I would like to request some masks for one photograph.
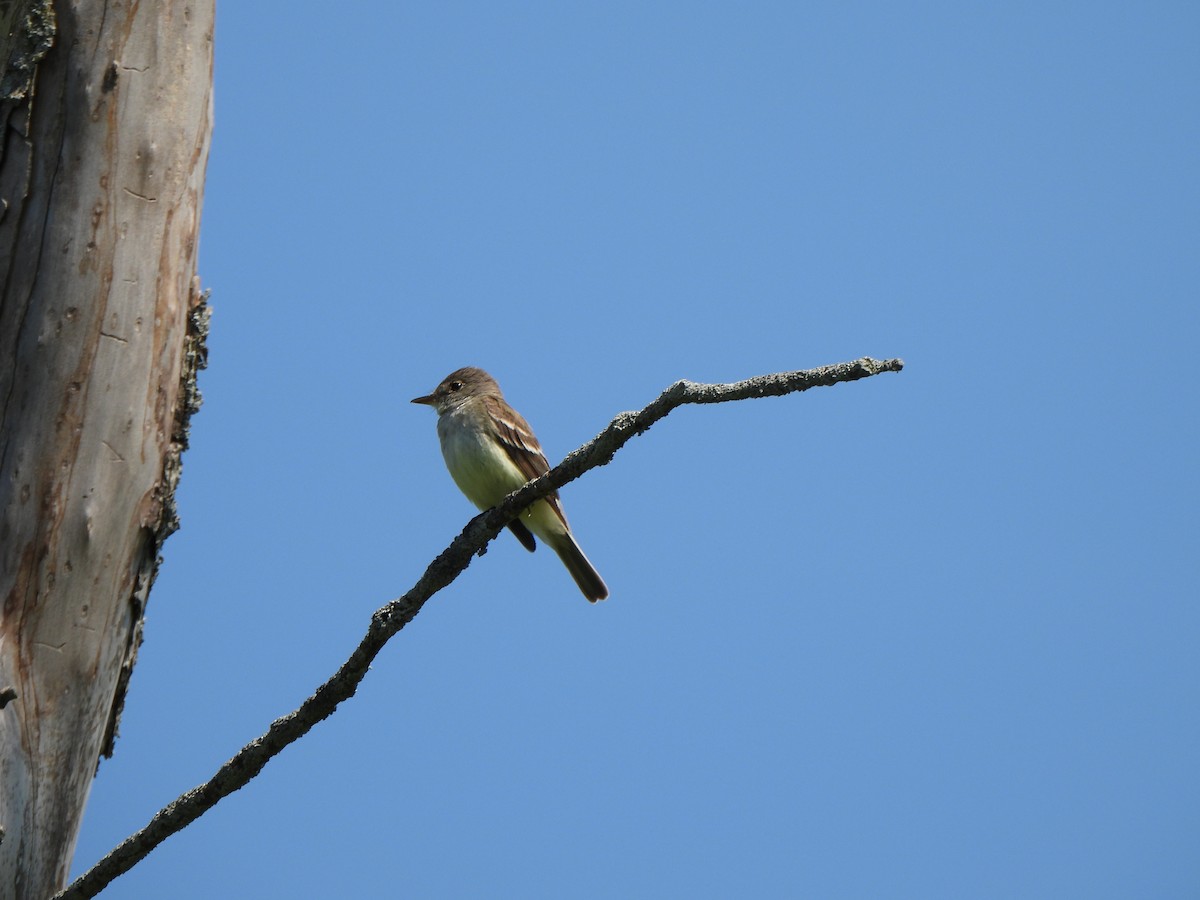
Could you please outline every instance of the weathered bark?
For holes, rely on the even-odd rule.
[[[5,18],[18,6],[16,27],[56,27],[52,48],[37,62],[38,39],[13,38],[0,48],[7,66],[0,104],[0,504],[0,686],[16,693],[0,714],[0,897],[43,899],[64,885],[90,785],[101,751],[109,753],[162,540],[175,526],[173,493],[189,410],[197,403],[186,372],[202,362],[203,303],[194,279],[203,180],[211,130],[213,0],[168,0],[122,3],[99,0],[59,0],[48,18],[43,4],[33,0],[0,10]],[[35,64],[32,82],[16,73],[18,57]]]

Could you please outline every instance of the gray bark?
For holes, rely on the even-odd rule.
[[[90,784],[101,753],[109,751],[140,636],[142,615],[163,539],[176,526],[172,495],[189,412],[195,406],[194,369],[203,363],[204,304],[194,281],[201,198],[211,130],[213,0],[107,3],[97,0],[61,0],[49,15],[46,3],[3,3],[0,16],[16,29],[0,46],[6,68],[0,87],[0,671],[0,696],[16,694],[0,712],[0,896],[43,900],[65,883]],[[53,30],[53,46],[46,51],[45,28]]]

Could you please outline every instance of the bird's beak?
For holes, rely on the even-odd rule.
[[[428,395],[426,396],[418,397],[411,400],[410,402],[416,404],[435,405],[435,400],[433,395]]]

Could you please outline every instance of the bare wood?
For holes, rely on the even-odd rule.
[[[187,368],[202,365],[206,314],[194,278],[203,180],[211,130],[213,0],[162,0],[130,4],[69,0],[53,4],[28,0],[5,8],[39,31],[31,40],[9,39],[0,103],[0,535],[0,686],[15,694],[0,712],[0,825],[8,837],[0,845],[0,883],[5,897],[43,899],[64,885],[98,755],[111,747],[161,542],[176,525],[172,497],[189,411],[199,401],[187,388]],[[52,48],[38,61],[47,26],[54,30]]]
[[[420,610],[427,600],[454,580],[521,510],[591,469],[608,463],[622,446],[681,405],[725,402],[782,395],[902,370],[901,359],[881,361],[865,358],[812,370],[766,375],[731,384],[700,384],[679,380],[643,409],[618,415],[598,436],[567,456],[558,466],[508,496],[501,504],[476,516],[431,564],[410,591],[375,612],[366,634],[346,662],[296,710],[272,723],[267,732],[241,749],[205,783],[185,793],[158,812],[144,828],[131,835],[54,899],[61,900],[92,898],[171,835],[179,831],[255,777],[274,756],[333,713],[339,704],[353,696],[377,654]]]

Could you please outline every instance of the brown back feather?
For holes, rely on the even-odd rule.
[[[538,441],[527,421],[497,396],[487,395],[484,399],[486,409],[496,425],[501,445],[510,459],[529,481],[548,472],[550,466]],[[555,490],[545,498],[565,527],[569,528]]]

